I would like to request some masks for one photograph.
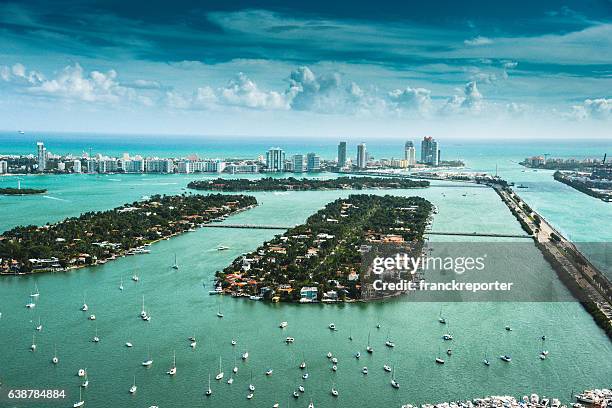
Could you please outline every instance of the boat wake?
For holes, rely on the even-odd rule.
[[[44,195],[43,198],[45,198],[59,201],[70,202],[70,200],[60,198]]]

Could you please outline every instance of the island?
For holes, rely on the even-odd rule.
[[[424,232],[433,207],[429,201],[419,197],[384,196],[360,194],[333,201],[307,219],[305,223],[292,228],[265,243],[254,251],[237,258],[226,268],[216,273],[218,292],[230,293],[234,296],[245,296],[258,300],[310,303],[315,302],[334,302],[358,300],[368,300],[361,269],[364,256],[374,245],[391,245],[395,248],[401,247],[407,252],[421,253]]]
[[[233,192],[240,191],[287,191],[291,190],[298,191],[319,190],[352,189],[356,190],[369,189],[394,189],[423,188],[429,186],[429,182],[424,180],[413,180],[405,178],[363,177],[342,177],[326,179],[310,178],[306,178],[298,179],[293,177],[285,178],[278,178],[266,177],[268,178],[248,179],[243,178],[231,179],[218,178],[211,180],[204,180],[192,181],[188,184],[188,188],[198,190]]]
[[[149,253],[147,246],[156,241],[191,230],[203,224],[255,206],[257,202],[253,196],[216,194],[206,195],[185,194],[181,195],[156,195],[146,200],[123,205],[108,211],[84,213],[78,217],[71,217],[57,223],[40,226],[33,225],[16,227],[0,235],[0,274],[22,274],[49,271],[63,271],[80,267],[105,263],[119,256]]]
[[[606,202],[612,202],[612,171],[608,170],[606,173],[602,172],[600,176],[597,170],[589,173],[577,172],[566,172],[556,171],[554,174],[554,179],[571,187],[583,193]]]
[[[42,194],[47,192],[47,190],[45,189],[22,188],[0,188],[0,195],[27,195]]]

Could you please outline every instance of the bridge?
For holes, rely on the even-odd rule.
[[[489,233],[473,232],[449,232],[429,231],[425,231],[424,234],[427,235],[456,236],[483,237],[508,238],[525,238],[530,239],[533,238],[529,235]],[[266,225],[244,224],[220,224],[206,224],[202,226],[205,228],[223,228],[246,229],[276,230],[287,230],[295,226]]]

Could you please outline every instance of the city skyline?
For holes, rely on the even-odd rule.
[[[256,9],[244,4],[201,6],[185,0],[169,7],[148,2],[146,14],[136,4],[127,9],[108,4],[78,4],[70,14],[61,11],[74,4],[66,0],[61,7],[29,3],[6,3],[0,6],[1,51],[0,60],[1,128],[7,130],[136,133],[309,137],[315,135],[333,135],[344,138],[405,138],[407,132],[447,138],[562,138],[609,137],[605,130],[611,119],[612,100],[605,90],[611,88],[611,65],[605,51],[611,47],[612,11],[609,2],[550,2],[491,8],[485,1],[465,8],[447,1],[416,6],[382,3],[374,14],[362,8],[318,3],[282,7],[263,3]]]

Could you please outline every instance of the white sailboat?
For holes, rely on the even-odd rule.
[[[133,274],[131,279],[135,282],[138,282],[139,281],[139,277],[137,273],[135,273]]]
[[[151,358],[150,353],[150,349],[151,348],[147,347],[147,359],[142,362],[142,364],[143,366],[148,367],[152,365],[153,364],[153,360]]]
[[[82,407],[84,404],[85,403],[83,399],[82,398],[82,392],[80,386],[79,388],[79,401],[73,404],[73,408],[75,408]]]
[[[40,316],[39,315],[38,324],[36,327],[37,332],[38,331],[42,331],[43,325],[42,327],[41,320]]]
[[[54,348],[54,355],[52,359],[52,363],[54,364],[58,364],[59,362],[59,358],[57,356],[57,349],[55,345]]]
[[[485,366],[489,366],[490,364],[490,362],[487,356],[487,354],[485,350],[483,361],[483,363]]]
[[[98,343],[100,340],[98,336],[98,329],[96,325],[95,331],[95,335],[92,339],[92,342]]]
[[[446,324],[446,319],[443,317],[442,313],[442,309],[440,309],[438,321],[442,324]]]
[[[372,352],[373,354],[373,348],[370,343],[370,337],[371,333],[369,331],[368,336],[368,341],[366,349],[367,352],[371,354]]]
[[[224,371],[223,373],[222,368],[221,357],[219,357],[219,371],[215,378],[217,380],[221,380],[224,376]]]
[[[85,312],[88,311],[88,306],[85,300],[85,295],[83,295],[83,303],[81,307],[81,310]]]
[[[249,355],[248,351],[246,351],[242,354],[241,358],[244,360],[247,360],[249,356]]]
[[[234,353],[234,365],[233,370],[232,370],[235,375],[238,372],[238,368],[236,362],[236,356]]]
[[[167,373],[168,375],[172,375],[172,376],[176,374],[177,370],[176,365],[176,359],[175,350],[173,353],[173,364],[171,368]]]
[[[389,337],[390,331],[388,331],[387,334],[387,338],[385,344],[386,346],[391,348],[395,347],[395,345],[393,341],[391,341]]]
[[[81,387],[86,388],[88,387],[89,383],[88,377],[88,373],[86,371],[84,381],[81,385]]]
[[[32,346],[31,344],[30,348],[33,353],[35,351],[37,346],[36,347],[35,338],[35,334],[33,334],[32,341]]]
[[[303,357],[302,361],[299,366],[300,369],[305,369],[306,367],[306,363],[304,355],[304,354],[303,352]]]
[[[133,394],[137,391],[137,388],[135,380],[135,376],[134,374],[133,384],[130,388],[129,391],[132,395]]]
[[[30,296],[34,298],[38,298],[40,294],[37,284],[35,282],[35,288],[34,292],[32,292]]]
[[[224,316],[221,310],[221,309],[219,304],[217,315],[217,317],[221,318],[225,317]]]
[[[393,367],[392,377],[391,382],[392,387],[398,389],[400,388],[399,382],[396,381],[395,376],[395,367]]]
[[[124,289],[123,283],[123,279],[121,275],[120,281],[119,290],[123,291]]]
[[[444,364],[445,362],[445,360],[440,357],[440,349],[438,349],[438,354],[435,360],[437,364]]]
[[[335,386],[335,385],[336,384],[332,385],[331,391],[331,395],[335,397],[338,397],[339,395],[339,393]]]
[[[211,376],[209,372],[209,374],[208,389],[206,390],[205,395],[208,396],[212,395],[211,382]]]
[[[172,269],[178,270],[179,268],[179,267],[177,263],[177,257],[175,252],[174,257],[174,264],[172,265]]]
[[[250,378],[250,382],[248,387],[251,392],[255,391],[255,387],[252,381],[252,371],[251,369]]]

